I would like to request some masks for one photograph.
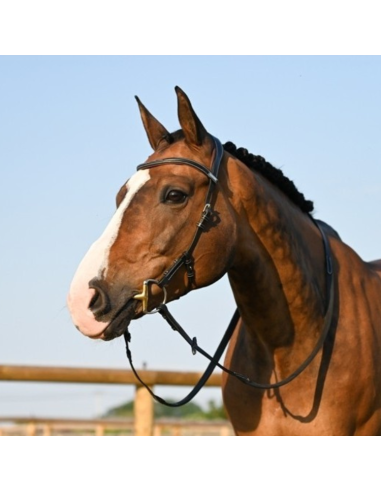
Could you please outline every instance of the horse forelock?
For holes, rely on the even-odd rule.
[[[157,144],[158,148],[167,147],[179,141],[184,139],[184,134],[182,130],[177,130],[177,131],[163,135],[162,137]]]

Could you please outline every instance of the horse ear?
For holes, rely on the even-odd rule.
[[[142,121],[149,141],[151,146],[153,150],[157,149],[159,142],[163,137],[169,133],[166,129],[146,108],[141,102],[139,98],[136,95],[135,98],[138,104]]]
[[[193,109],[189,99],[185,93],[177,86],[175,88],[178,100],[178,116],[180,124],[185,136],[186,142],[200,146],[207,134],[207,132]]]

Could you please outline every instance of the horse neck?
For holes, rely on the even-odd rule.
[[[231,200],[236,213],[237,235],[235,259],[228,273],[233,292],[248,336],[265,344],[269,348],[286,347],[313,346],[319,335],[323,322],[326,301],[325,297],[324,256],[322,241],[319,231],[309,216],[301,211],[277,188],[261,176],[254,173],[233,159],[228,168],[233,175],[235,186]]]

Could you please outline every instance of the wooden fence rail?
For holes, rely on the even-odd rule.
[[[62,367],[40,366],[0,365],[0,381],[17,381],[67,383],[108,384],[130,384],[135,385],[136,389],[134,404],[134,435],[145,436],[154,435],[154,410],[153,399],[146,389],[139,384],[132,371],[127,370],[88,368],[70,368]],[[193,372],[163,371],[141,370],[140,373],[143,380],[152,388],[157,385],[186,386],[194,386],[200,378],[203,373]],[[221,387],[221,374],[212,374],[205,386],[216,387]]]
[[[102,436],[105,435],[119,435],[130,436],[134,435],[135,427],[133,418],[105,419],[78,419],[56,418],[4,416],[0,418],[0,436],[59,436],[82,435]],[[186,435],[225,436],[232,435],[232,429],[230,423],[225,420],[201,421],[196,421],[173,418],[160,418],[155,421],[153,429],[153,436],[159,436],[164,435],[177,436]]]

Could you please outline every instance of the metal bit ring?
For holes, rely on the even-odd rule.
[[[154,279],[146,279],[143,283],[143,287],[141,293],[135,295],[133,298],[142,301],[142,310],[144,314],[155,314],[160,310],[157,308],[152,309],[154,310],[148,311],[149,291],[148,287],[150,283],[156,284],[162,289],[163,293],[163,302],[159,305],[165,305],[167,300],[167,292],[165,286],[160,285],[158,281]]]

